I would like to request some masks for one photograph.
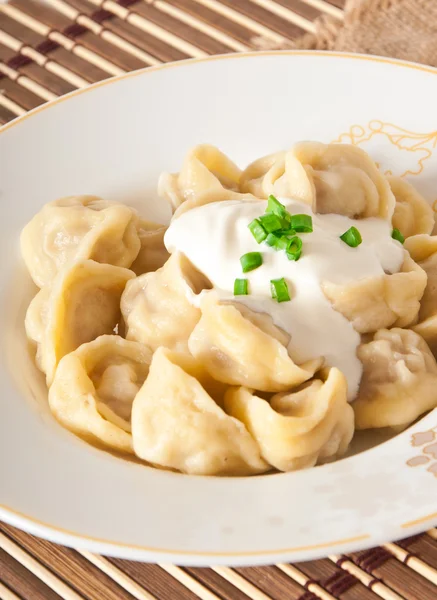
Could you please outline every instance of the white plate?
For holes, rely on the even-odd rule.
[[[379,162],[383,170],[407,176],[432,203],[437,197],[437,70],[392,60],[362,56],[300,52],[269,52],[226,56],[160,66],[101,83],[40,108],[5,127],[0,138],[1,174],[0,180],[1,346],[0,391],[0,519],[56,542],[131,559],[184,564],[245,564],[306,560],[330,553],[340,553],[411,535],[437,524],[437,445],[430,449],[430,440],[437,440],[437,409],[406,431],[374,448],[335,463],[299,472],[244,478],[214,478],[192,477],[153,469],[125,461],[88,446],[57,425],[47,410],[45,388],[27,354],[23,330],[23,316],[32,291],[18,257],[18,238],[21,228],[45,202],[70,194],[90,193],[135,204],[146,217],[166,219],[169,213],[155,195],[158,173],[177,169],[187,148],[204,141],[217,145],[241,164],[302,139],[337,140],[359,144]]]

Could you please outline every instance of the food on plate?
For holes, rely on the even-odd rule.
[[[52,281],[60,269],[68,263],[80,260],[91,259],[101,263],[124,267],[130,267],[140,250],[141,244],[139,233],[139,219],[134,210],[125,205],[106,201],[94,196],[73,196],[56,200],[45,205],[42,209],[24,228],[21,235],[21,250],[23,258],[31,276],[38,287],[42,287]]]
[[[260,158],[242,170],[216,147],[201,144],[188,152],[178,173],[163,173],[159,180],[158,193],[171,204],[173,215],[168,226],[152,223],[125,205],[90,196],[78,196],[49,203],[26,225],[21,237],[22,254],[32,279],[41,288],[29,306],[25,324],[28,337],[36,349],[36,365],[46,374],[50,407],[57,420],[74,434],[95,445],[142,461],[148,465],[194,475],[242,476],[306,468],[345,456],[356,429],[404,428],[437,405],[437,364],[432,352],[437,350],[437,237],[430,236],[435,224],[432,210],[416,189],[404,179],[385,176],[367,153],[353,145],[298,142],[289,149]]]
[[[46,375],[48,386],[52,383],[58,363],[63,356],[75,350],[82,344],[91,341],[100,335],[112,333],[120,321],[120,298],[127,282],[136,276],[133,272],[125,268],[96,262],[92,260],[81,260],[65,267],[57,274],[53,281],[42,288],[33,299],[26,314],[25,325],[28,338],[36,344],[36,360],[39,367]]]
[[[358,350],[358,355],[363,364],[363,374],[358,395],[353,404],[357,428],[362,429],[386,427],[405,427],[412,423],[418,416],[437,406],[437,362],[423,338],[412,330],[398,328],[377,331],[372,340],[361,345]]]
[[[116,335],[103,335],[90,342],[86,343],[62,358],[58,366],[54,380],[49,392],[49,405],[56,419],[67,428],[83,438],[121,452],[132,453],[131,421],[132,403],[148,374],[153,353],[144,345],[126,340]]]

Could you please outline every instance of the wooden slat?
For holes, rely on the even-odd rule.
[[[73,21],[84,26],[95,34],[105,40],[113,46],[114,54],[120,55],[124,57],[124,67],[128,70],[133,70],[156,64],[160,62],[151,55],[141,50],[136,46],[131,44],[123,38],[115,34],[106,28],[107,22],[115,17],[107,11],[97,9],[89,3],[81,0],[73,1],[75,0],[45,0]]]
[[[405,565],[399,562],[386,550],[382,547],[350,554],[353,561],[370,574],[375,576],[381,580],[392,589],[407,600],[435,600],[435,586],[426,579]]]
[[[44,567],[35,559],[7,536],[0,532],[0,548],[21,565],[41,581],[52,591],[63,600],[83,600],[83,597],[76,593],[72,588],[67,585],[56,575]]]
[[[126,574],[108,560],[105,557],[93,554],[87,551],[77,551],[94,565],[133,596],[137,600],[156,600],[156,596],[153,596]]]
[[[5,107],[0,104],[0,124],[2,125],[14,119],[17,116],[11,111]],[[1,81],[0,83],[0,89],[1,87]]]
[[[0,582],[0,599],[3,600],[20,600],[22,599],[9,588],[4,585],[4,584]]]
[[[193,28],[170,15],[165,13],[151,5],[144,2],[140,2],[131,6],[132,12],[137,14],[167,31],[175,34],[180,38],[188,42],[208,54],[218,54],[227,53],[231,51],[230,47]]]
[[[234,572],[236,576],[247,582],[252,588],[243,584],[242,590],[251,598],[262,600],[271,598],[273,600],[282,600],[288,596],[293,600],[300,598],[305,591],[303,587],[290,580],[276,567],[270,566],[268,567],[251,567],[231,569],[227,569],[223,567],[213,567],[214,571],[225,577],[228,581],[233,582],[232,572]],[[231,575],[226,577],[226,573]]]
[[[189,58],[190,55],[175,48],[170,44],[155,37],[151,34],[142,30],[111,13],[112,18],[104,21],[105,29],[120,37],[160,61],[168,62],[169,61]],[[88,16],[92,16],[98,9],[99,3],[96,4],[86,0],[70,0],[70,4],[76,8],[82,13]]]
[[[248,595],[241,591],[219,575],[213,569],[207,568],[185,568],[185,570],[215,593],[219,595],[223,600],[250,600]]]
[[[134,580],[138,584],[151,594],[158,600],[169,600],[174,598],[176,600],[199,600],[199,597],[188,589],[178,581],[172,577],[162,569],[154,565],[143,563],[138,563],[130,561],[110,558],[109,561]]]
[[[48,56],[63,66],[90,82],[96,82],[108,77],[108,73],[86,60],[67,50],[63,47],[56,44],[56,48],[47,51]],[[36,31],[42,32],[42,40],[41,44],[33,45],[37,50],[42,46],[41,52],[46,52],[44,48],[53,48],[53,35],[50,35],[50,28],[42,20],[48,9],[45,5],[42,8],[40,4],[34,3],[28,0],[13,0],[8,4],[13,8],[17,8],[25,19],[27,15],[35,21],[28,20],[27,27],[35,31],[36,24],[39,24]],[[67,20],[58,23],[61,28],[67,27],[71,22]],[[46,36],[50,36],[48,41]]]
[[[201,600],[221,600],[219,596],[218,596],[194,577],[187,571],[177,566],[169,564],[160,564],[159,567],[165,571],[165,572],[183,585]]]
[[[18,83],[13,81],[6,77],[3,77],[0,81],[0,88],[4,96],[8,98],[27,111],[32,109],[44,103],[44,99],[30,91],[24,88]]]
[[[32,79],[56,95],[63,95],[76,89],[76,86],[72,85],[66,81],[34,63],[33,63],[26,66],[19,68],[18,71],[23,74]]]
[[[168,3],[192,15],[206,23],[212,24],[216,28],[224,33],[241,42],[249,47],[252,45],[251,40],[253,36],[253,31],[240,23],[228,18],[222,14],[213,10],[206,5],[196,2],[196,0],[168,0]]]
[[[43,583],[40,578],[31,573],[10,555],[0,548],[1,580],[10,590],[24,600],[62,600],[62,598]]]
[[[17,83],[23,88],[46,101],[49,101],[54,99],[58,96],[35,81],[22,74],[14,68],[9,65],[13,64],[10,60],[9,64],[0,63],[0,72],[11,80]],[[20,56],[19,59],[26,58]]]
[[[34,31],[38,31],[42,35],[46,36],[51,40],[58,43],[65,48],[73,52],[111,75],[115,75],[122,74],[124,71],[114,63],[88,48],[84,42],[90,41],[82,31],[78,31],[78,27],[71,23],[63,28],[61,33],[56,27],[56,24],[52,25],[54,19],[59,22],[59,18],[64,19],[63,14],[53,18],[54,11],[49,7],[45,6],[40,15],[39,5],[31,0],[14,0],[10,4],[0,5],[0,11],[7,14]]]
[[[378,596],[384,600],[404,600],[404,598],[395,592],[378,578],[364,571],[352,561],[352,559],[345,555],[332,555],[328,558],[343,570],[349,573]]]
[[[324,13],[319,9],[309,4],[303,0],[275,0],[277,4],[279,4],[284,7],[297,14],[309,20],[309,21],[313,21],[318,18]]]
[[[171,15],[172,16],[193,28],[195,30],[203,33],[211,38],[224,44],[229,49],[236,51],[247,51],[249,46],[241,43],[231,36],[223,32],[211,23],[207,23],[203,20],[198,18],[198,16],[180,8],[171,3],[166,0],[155,0],[154,6],[167,15]]]
[[[323,13],[330,16],[343,21],[344,16],[343,11],[337,7],[327,0],[300,0],[303,2],[319,10]]]
[[[54,544],[27,534],[9,526],[1,524],[1,530],[23,550],[51,572],[55,573],[58,577],[67,582],[69,587],[81,597],[92,600],[134,600],[133,596],[115,583],[98,568],[88,562],[89,561],[74,550]]]
[[[409,551],[394,543],[386,543],[383,547],[396,557],[396,559],[407,565],[417,573],[421,575],[429,581],[435,586],[437,586],[437,570]]]
[[[69,51],[62,47],[57,48],[46,55],[51,59],[79,76],[90,83],[100,81],[109,77],[108,73],[93,64]]]
[[[3,79],[3,77],[0,73],[0,106],[15,114],[15,116],[21,116],[27,112],[24,108],[9,98],[5,95],[2,87],[1,86]]]
[[[325,590],[335,598],[340,597],[344,600],[377,600],[377,595],[369,589],[368,589],[356,578],[346,571],[338,567],[333,563],[327,559],[302,562],[295,566],[311,581]],[[312,587],[307,587],[316,594],[318,592]]]
[[[221,3],[236,10],[246,17],[254,20],[261,24],[265,25],[273,31],[278,33],[286,39],[291,39],[301,37],[305,32],[305,30],[282,19],[275,14],[267,10],[261,6],[250,0],[238,0],[238,2],[234,2],[234,0],[220,0]]]
[[[31,46],[35,46],[44,41],[45,37],[23,25],[0,11],[0,31],[10,34],[13,37],[21,41],[21,43],[26,44]]]

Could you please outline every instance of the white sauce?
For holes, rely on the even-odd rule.
[[[234,299],[233,287],[235,278],[248,278],[250,295],[234,297],[253,310],[270,314],[276,325],[286,331],[291,337],[288,349],[290,356],[298,363],[324,355],[326,365],[338,367],[345,375],[348,382],[349,398],[353,399],[357,392],[363,368],[355,353],[361,337],[345,317],[333,309],[321,290],[321,283],[327,281],[339,284],[399,271],[403,261],[402,245],[391,238],[391,225],[385,220],[374,218],[355,220],[336,214],[314,214],[309,206],[296,201],[280,198],[291,214],[311,214],[314,232],[299,234],[304,244],[300,261],[289,261],[284,251],[276,251],[265,244],[258,244],[247,227],[250,222],[264,213],[267,205],[267,201],[230,201],[213,203],[188,211],[172,222],[165,236],[165,244],[169,252],[180,251],[209,279],[222,299]],[[270,279],[286,278],[291,297],[289,302],[278,303],[270,296]],[[263,256],[263,266],[243,275],[239,259],[242,254],[258,250]],[[351,248],[338,237],[354,225],[360,231],[363,241],[357,248]]]

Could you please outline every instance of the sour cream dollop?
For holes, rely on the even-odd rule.
[[[326,282],[341,284],[400,271],[403,260],[403,246],[391,237],[391,224],[385,220],[377,218],[355,220],[337,214],[315,214],[308,205],[289,199],[279,198],[291,214],[307,214],[312,216],[314,232],[298,234],[303,242],[302,257],[297,261],[290,261],[284,251],[276,251],[264,243],[258,244],[247,227],[250,222],[265,212],[267,201],[234,201],[216,202],[187,211],[172,222],[165,236],[164,242],[169,252],[180,251],[210,280],[222,300],[236,300],[255,311],[269,314],[276,325],[291,335],[288,351],[293,360],[300,363],[323,355],[326,365],[339,368],[347,378],[349,400],[353,399],[357,393],[362,373],[362,366],[356,354],[361,337],[346,318],[334,309],[322,292],[321,283]],[[284,277],[290,290],[291,301],[279,303],[271,298],[270,280]],[[253,251],[263,253],[263,265],[243,275],[240,262],[241,255]],[[362,242],[356,249],[350,247],[338,237],[354,225],[361,232]],[[233,297],[233,289],[235,278],[248,278],[250,295]]]

